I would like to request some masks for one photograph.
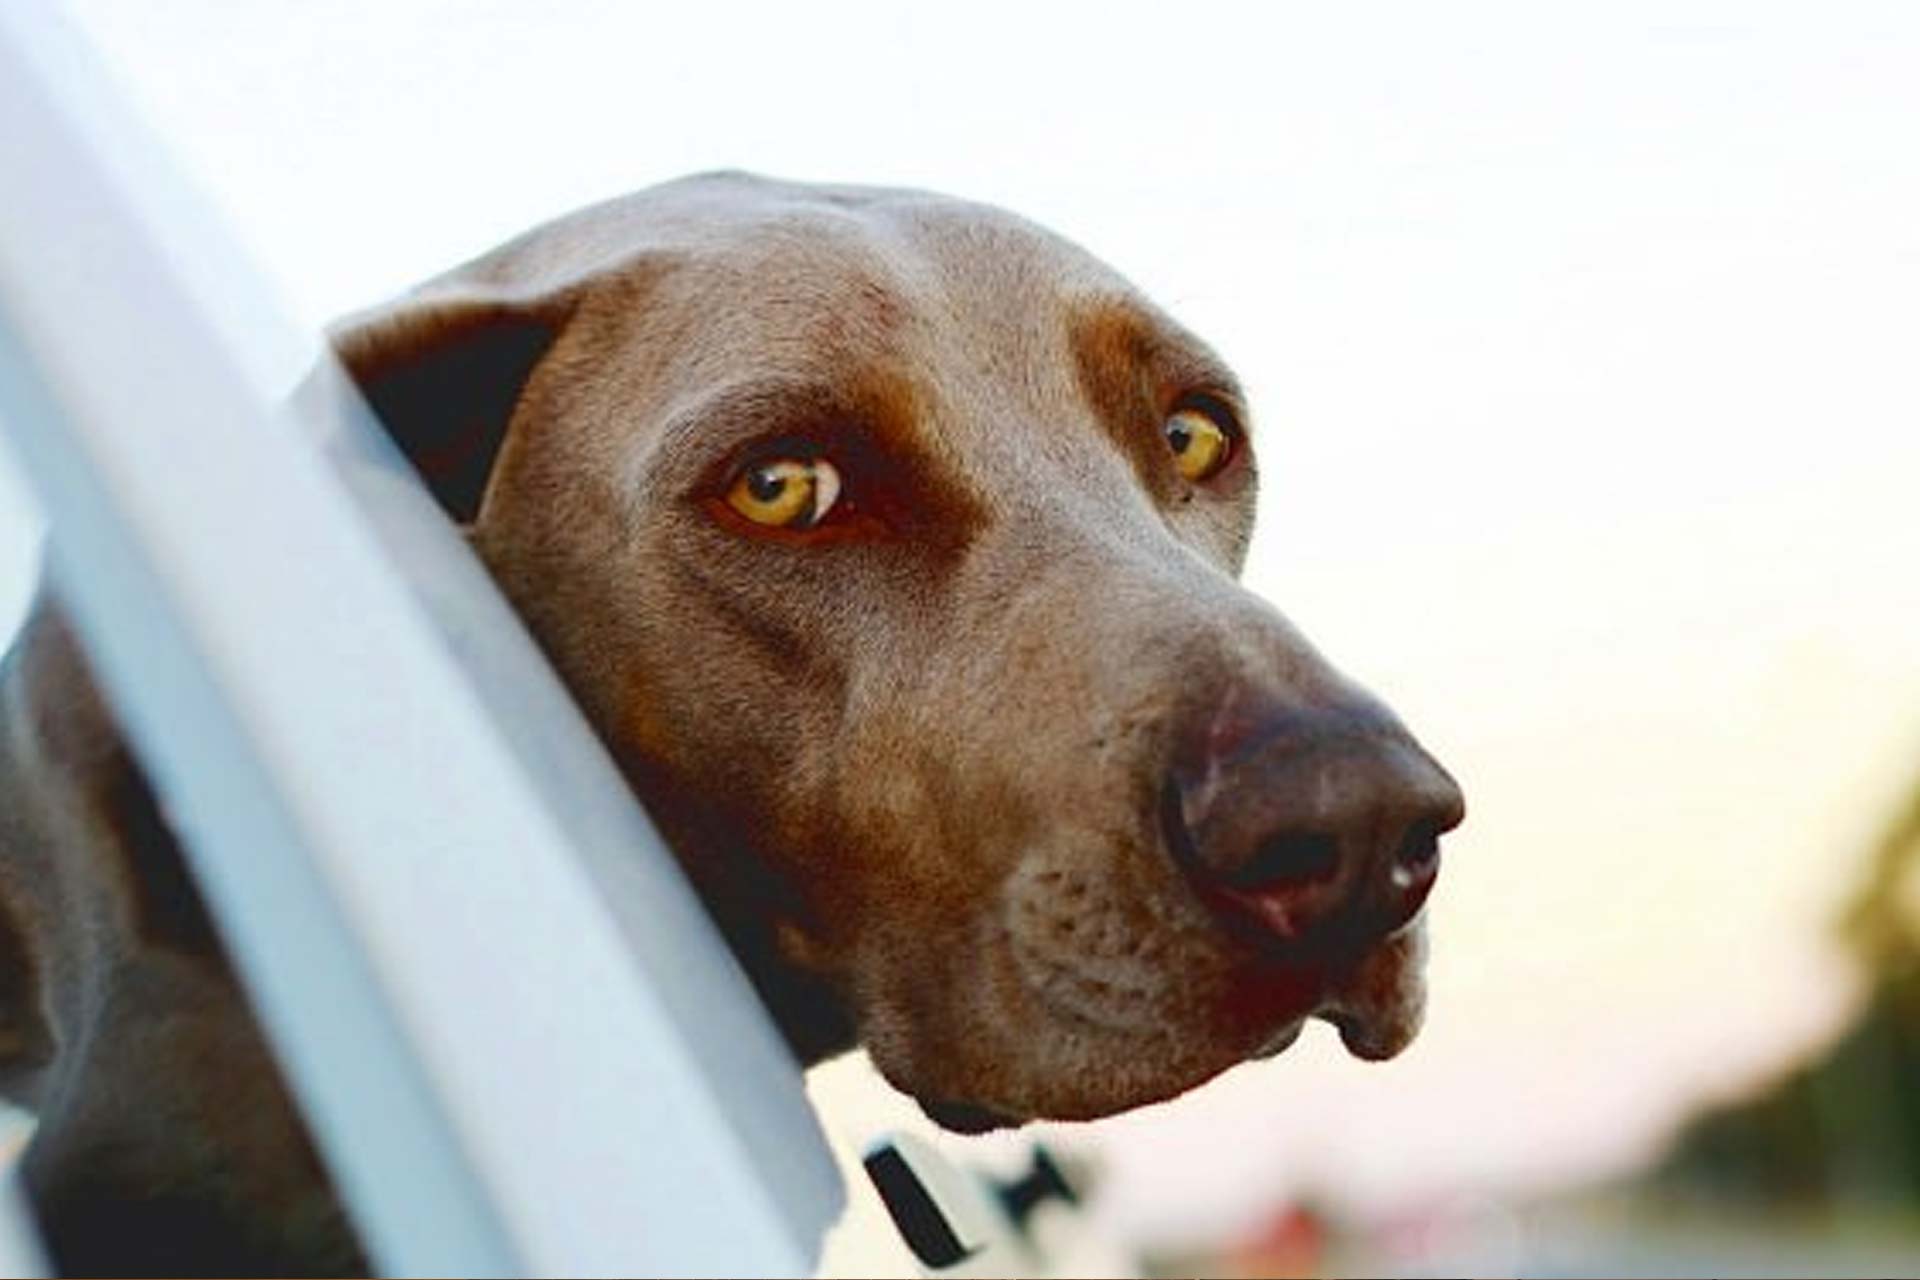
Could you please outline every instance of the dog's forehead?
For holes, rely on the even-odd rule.
[[[1164,484],[1166,471],[1157,415],[1182,394],[1202,389],[1237,402],[1232,376],[1206,346],[1153,306],[1120,273],[1058,235],[998,208],[919,191],[806,185],[725,173],[671,183],[566,218],[507,248],[503,272],[523,287],[531,275],[571,286],[572,317],[541,414],[549,421],[620,421],[627,429],[573,440],[643,490],[746,451],[757,437],[806,433],[830,419],[896,455],[919,454],[933,474],[981,505],[1011,510],[1075,493],[1110,504],[1119,489]]]
[[[1231,388],[1232,376],[1206,346],[1155,307],[1113,268],[1053,232],[996,207],[915,190],[798,184],[724,173],[667,184],[603,211],[598,224],[570,229],[576,242],[624,245],[629,289],[618,290],[608,325],[623,332],[623,346],[659,374],[653,390],[662,402],[684,402],[747,376],[826,384],[876,378],[912,388],[922,410],[939,407],[945,431],[993,430],[1020,418],[1057,424],[1089,406],[1101,382],[1139,385],[1139,374],[1158,370],[1169,383]]]
[[[734,315],[776,340],[802,328],[810,349],[823,347],[833,357],[858,353],[836,349],[858,341],[909,348],[932,341],[1002,346],[1042,357],[1081,310],[1121,304],[1151,316],[1152,310],[1121,275],[1061,237],[1001,209],[923,192],[876,188],[818,187],[731,178],[694,186],[660,205],[669,251],[676,255],[687,295],[710,305],[726,299]],[[1005,359],[1009,352],[982,350],[979,357]]]
[[[1114,315],[1169,346],[1201,346],[1148,302],[1123,276],[1073,243],[1005,210],[923,191],[793,183],[728,172],[669,183],[565,218],[517,247],[512,273],[523,286],[528,278],[597,278],[609,283],[619,311],[608,322],[627,327],[632,343],[659,343],[661,330],[672,330],[674,350],[694,365],[683,371],[702,380],[748,351],[761,364],[810,360],[838,365],[888,359],[945,369],[1060,370],[1079,327],[1110,324]]]
[[[730,173],[702,176],[656,187],[635,197],[627,206],[627,229],[637,243],[654,242],[718,264],[783,264],[823,276],[892,273],[901,288],[936,286],[950,291],[1014,294],[1030,290],[1131,294],[1131,288],[1119,274],[1065,239],[1002,208],[915,189],[796,183]]]

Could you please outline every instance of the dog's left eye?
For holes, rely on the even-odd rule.
[[[1233,442],[1229,430],[1205,410],[1195,407],[1185,407],[1175,411],[1168,418],[1163,429],[1166,440],[1173,453],[1176,468],[1187,481],[1198,483],[1209,479],[1220,472],[1232,456]]]
[[[825,518],[838,500],[841,486],[839,471],[825,459],[782,458],[750,465],[735,478],[727,494],[728,505],[741,516],[758,525],[798,530],[814,528]]]

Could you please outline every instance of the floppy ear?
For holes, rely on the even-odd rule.
[[[479,513],[509,423],[529,376],[556,338],[567,308],[551,297],[535,300],[462,292],[414,295],[342,322],[329,334],[336,353],[389,433],[447,513],[460,524],[471,523]]]

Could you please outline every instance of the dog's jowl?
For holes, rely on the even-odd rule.
[[[1335,670],[1280,612],[1236,583],[1253,520],[1259,441],[1237,380],[1213,353],[1110,269],[1062,239],[1004,212],[926,193],[795,184],[721,174],[680,181],[560,219],[336,329],[336,349],[377,412],[528,624],[669,839],[799,1057],[810,1062],[863,1043],[885,1077],[954,1129],[1095,1117],[1173,1097],[1242,1061],[1283,1048],[1312,1016],[1331,1020],[1357,1056],[1388,1058],[1413,1038],[1421,1016],[1422,909],[1463,802],[1453,782],[1387,709]],[[41,1116],[26,1172],[56,1254],[69,1270],[346,1270],[363,1264],[158,811],[49,595],[7,660],[0,708],[0,1083]]]

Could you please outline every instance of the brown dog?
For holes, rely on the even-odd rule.
[[[1420,1018],[1420,908],[1437,871],[1437,837],[1462,817],[1458,789],[1386,710],[1332,670],[1283,618],[1234,582],[1252,525],[1256,460],[1240,391],[1219,360],[1096,260],[1010,214],[923,193],[796,185],[723,174],[677,182],[555,222],[338,331],[339,354],[549,654],[692,875],[798,1054],[808,1063],[863,1042],[886,1077],[956,1129],[1105,1114],[1170,1097],[1328,1017],[1361,1057],[1388,1057],[1409,1042]],[[56,1253],[70,1269],[321,1269],[356,1266],[352,1242],[154,804],[54,608],[40,607],[8,662],[0,754],[0,1043],[7,1087],[40,1115],[28,1176]]]

